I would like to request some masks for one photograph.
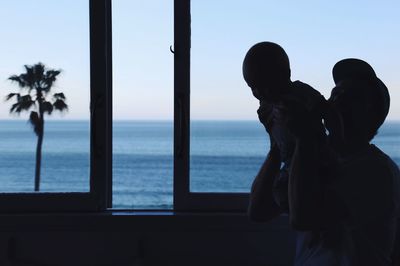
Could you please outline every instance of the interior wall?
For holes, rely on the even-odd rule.
[[[246,222],[242,219],[233,218],[231,223],[219,221],[213,222],[212,215],[206,219],[180,218],[167,222],[156,217],[125,217],[125,222],[111,220],[100,217],[89,219],[82,219],[82,227],[76,224],[77,217],[73,218],[74,222],[68,224],[68,218],[64,217],[60,223],[56,223],[53,217],[49,218],[52,225],[43,224],[34,229],[37,218],[33,218],[33,224],[24,229],[16,227],[12,230],[4,230],[0,237],[0,265],[93,265],[113,265],[117,266],[144,265],[273,265],[292,265],[294,253],[294,234],[289,228],[285,217],[278,218],[270,223],[261,225]],[[23,221],[29,224],[29,217]],[[91,223],[86,222],[91,219]]]

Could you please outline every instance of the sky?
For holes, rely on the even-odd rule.
[[[311,85],[328,98],[334,84],[331,75],[332,66],[339,60],[350,57],[360,58],[370,63],[389,89],[391,96],[390,120],[400,120],[400,62],[400,1],[322,0],[317,1],[227,0],[192,0],[191,87],[191,119],[256,120],[257,103],[242,77],[241,68],[244,55],[253,44],[262,41],[272,41],[278,43],[286,50],[291,62],[292,80],[300,80]],[[53,91],[66,93],[70,111],[63,115],[53,114],[52,119],[89,119],[90,60],[89,55],[89,17],[88,0],[14,0],[1,2],[0,15],[0,34],[2,38],[0,45],[0,119],[19,119],[8,112],[11,103],[1,100],[7,94],[19,89],[7,79],[10,75],[23,73],[23,65],[42,62],[51,68],[63,70]],[[152,120],[173,120],[173,54],[168,50],[173,43],[173,0],[113,0],[113,119]],[[29,114],[21,114],[20,119],[26,119]]]

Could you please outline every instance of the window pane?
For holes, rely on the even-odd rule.
[[[370,63],[390,90],[392,101],[389,120],[398,120],[400,116],[400,91],[396,89],[400,84],[400,80],[397,73],[400,68],[400,54],[398,50],[400,43],[400,21],[397,13],[400,4],[394,0],[384,4],[376,1],[365,2],[361,5],[342,0],[333,2],[251,1],[222,1],[192,1],[191,88],[191,156],[190,189],[195,192],[211,191],[216,192],[248,192],[252,181],[266,155],[269,148],[269,141],[264,129],[257,121],[258,101],[254,98],[242,77],[242,61],[248,49],[257,42],[270,41],[280,44],[286,51],[291,62],[292,81],[300,80],[309,84],[328,98],[334,84],[331,74],[332,67],[339,60],[350,57],[360,58]],[[394,158],[400,158],[398,141],[399,127],[388,122],[381,130],[375,141]]]
[[[2,2],[0,12],[0,34],[2,38],[0,45],[0,79],[2,84],[0,94],[2,101],[0,105],[0,192],[33,192],[35,176],[40,178],[40,192],[78,192],[89,191],[89,148],[90,144],[89,131],[90,57],[89,52],[89,1],[73,0],[39,0],[31,1],[15,0]],[[43,132],[41,156],[41,164],[37,160],[37,148],[40,144],[41,132]],[[57,80],[51,84],[45,81],[52,80],[53,74]],[[33,124],[28,122],[31,112],[34,112],[32,118]],[[40,165],[40,175],[36,173],[36,165]],[[44,127],[40,126],[41,116],[44,120]],[[11,98],[7,101],[3,101],[8,94]],[[8,78],[17,74],[13,81]],[[61,72],[52,72],[47,70],[61,70]],[[46,111],[42,117],[40,110]],[[46,67],[41,69],[40,62]],[[9,112],[14,105],[13,112]],[[67,104],[68,110],[63,104]],[[18,76],[25,73],[28,75]],[[19,93],[19,95],[9,93]]]
[[[173,42],[173,1],[118,0],[113,2],[113,149],[113,208],[155,209],[172,208],[173,126],[173,55],[168,49]]]

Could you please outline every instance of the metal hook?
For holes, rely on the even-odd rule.
[[[172,47],[172,45],[170,45],[169,50],[170,48],[170,52],[174,54],[175,53]]]

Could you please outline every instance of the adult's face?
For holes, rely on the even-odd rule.
[[[370,114],[371,103],[369,94],[368,85],[357,81],[346,81],[338,84],[332,91],[329,100],[334,110],[342,122],[342,130],[345,144],[356,141],[364,141],[367,134],[368,118],[368,114]]]

